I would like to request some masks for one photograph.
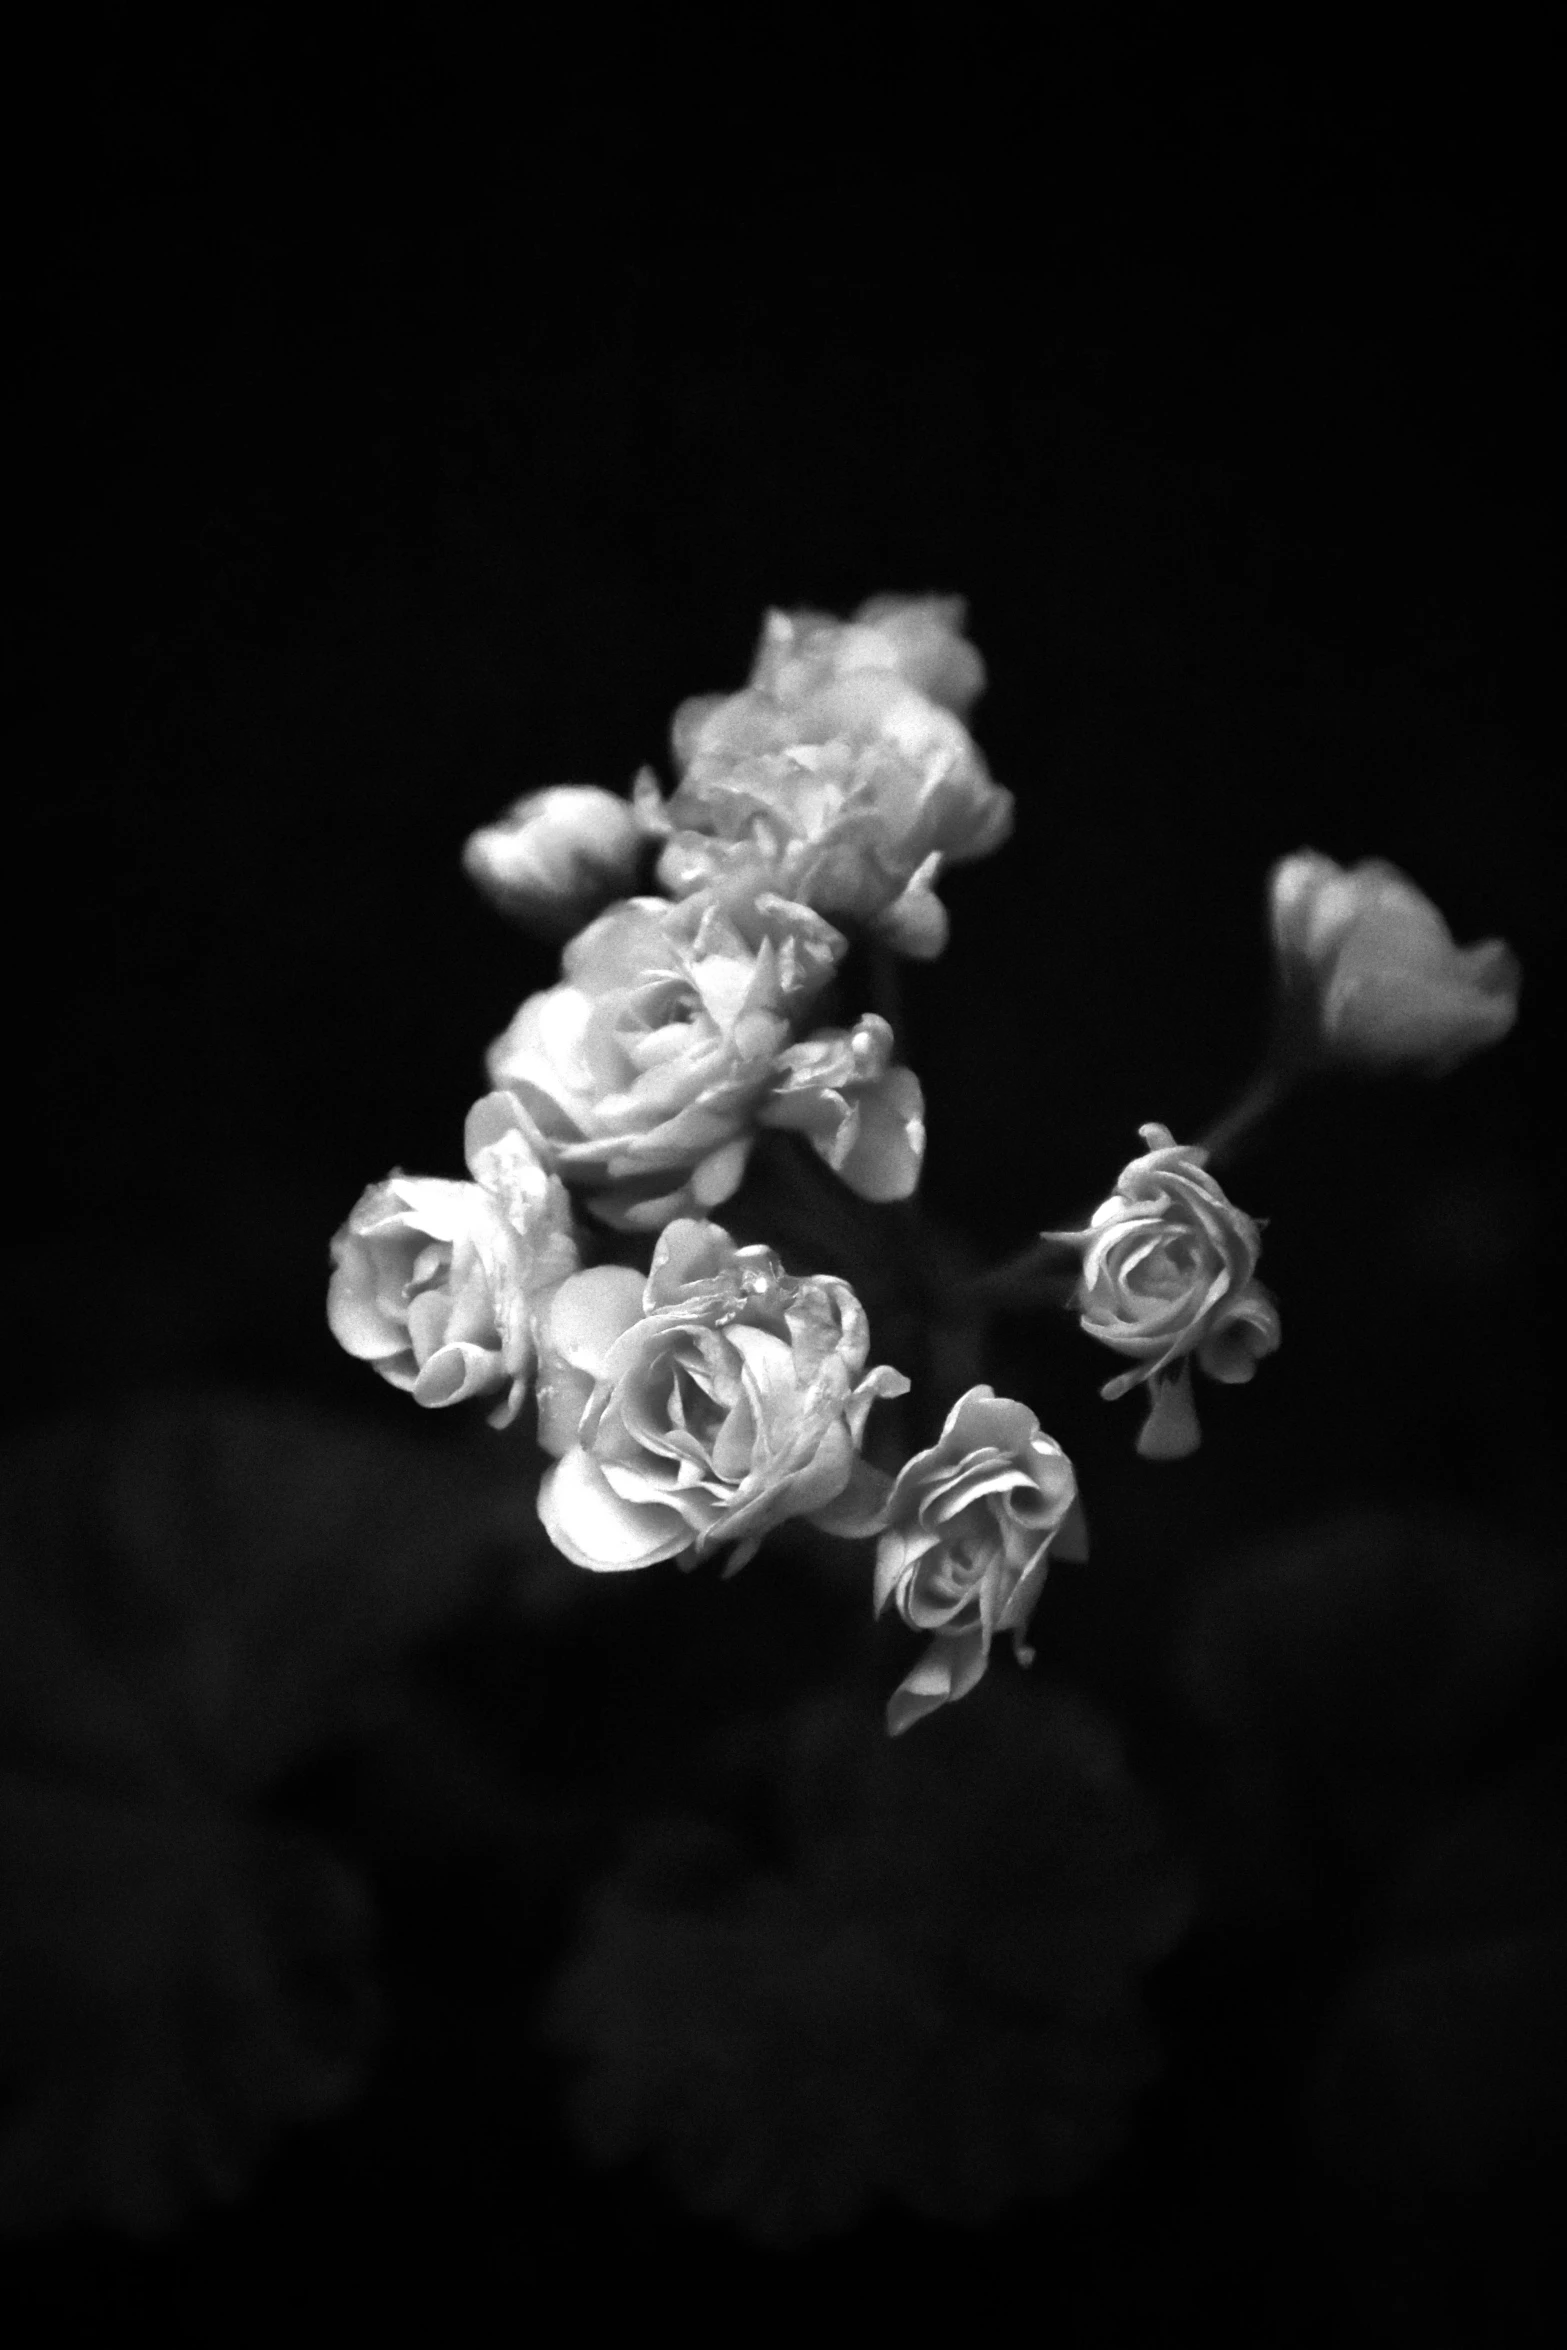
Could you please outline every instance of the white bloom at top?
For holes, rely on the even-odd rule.
[[[660,883],[678,897],[711,885],[776,891],[838,921],[862,924],[899,952],[928,960],[945,944],[946,921],[933,887],[942,866],[986,856],[1011,833],[1013,798],[992,780],[960,716],[984,683],[979,657],[960,635],[963,607],[958,599],[873,598],[848,624],[814,613],[769,613],[749,685],[738,694],[694,697],[677,710],[671,737],[682,780],[667,804],[648,770],[638,777],[633,795],[640,821],[667,842],[658,867]]]
[[[930,699],[962,717],[984,689],[985,673],[981,656],[963,635],[967,604],[959,597],[882,595],[866,600],[846,623],[816,612],[768,612],[750,683],[780,703],[801,703],[832,683],[856,673],[880,671],[893,674]]]
[[[500,910],[527,927],[549,936],[565,937],[633,886],[646,837],[627,799],[597,786],[565,784],[542,789],[517,800],[502,818],[470,835],[462,854],[465,871]]]
[[[1388,862],[1371,858],[1349,869],[1310,849],[1280,860],[1268,884],[1271,930],[1286,998],[1311,1023],[1317,1055],[1374,1069],[1416,1067],[1438,1076],[1506,1035],[1516,1020],[1520,971],[1515,953],[1498,938],[1458,948],[1438,910],[1406,876]]]

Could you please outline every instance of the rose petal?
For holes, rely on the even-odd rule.
[[[541,1335],[543,1350],[567,1365],[596,1379],[612,1346],[644,1316],[645,1279],[629,1267],[603,1266],[576,1273],[563,1282],[550,1301]]]
[[[911,1197],[919,1181],[926,1141],[922,1087],[914,1071],[900,1066],[889,1069],[881,1080],[853,1096],[860,1115],[853,1144],[837,1169],[841,1180],[861,1198],[880,1203]]]
[[[615,1493],[590,1455],[580,1446],[571,1449],[543,1475],[538,1498],[538,1513],[552,1544],[574,1563],[595,1571],[630,1571],[670,1558],[689,1547],[694,1537],[680,1514],[662,1504],[629,1502]]]
[[[890,1735],[897,1736],[927,1714],[966,1695],[984,1675],[988,1659],[983,1633],[966,1632],[935,1637],[888,1703],[887,1718]]]

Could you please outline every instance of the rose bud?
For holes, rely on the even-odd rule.
[[[1311,1059],[1341,1062],[1376,1071],[1405,1067],[1440,1076],[1507,1034],[1516,1019],[1520,973],[1517,957],[1497,938],[1460,949],[1436,907],[1398,869],[1382,860],[1369,859],[1347,870],[1312,850],[1302,850],[1275,865],[1268,884],[1271,927],[1284,999],[1286,1036]]]

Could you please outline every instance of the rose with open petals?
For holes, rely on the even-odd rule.
[[[1280,1344],[1279,1318],[1271,1296],[1254,1277],[1261,1239],[1257,1224],[1228,1200],[1196,1146],[1176,1146],[1169,1129],[1151,1122],[1139,1128],[1148,1152],[1123,1168],[1114,1194],[1095,1210],[1087,1230],[1049,1235],[1082,1249],[1082,1268],[1076,1296],[1082,1326],[1093,1338],[1137,1360],[1136,1367],[1109,1381],[1100,1392],[1113,1401],[1141,1382],[1150,1384],[1150,1409],[1136,1448],[1145,1458],[1183,1458],[1201,1442],[1189,1381],[1193,1356],[1209,1376],[1230,1385],[1251,1380],[1258,1360]]]
[[[889,1481],[859,1458],[871,1403],[907,1391],[908,1381],[889,1366],[863,1371],[870,1337],[864,1312],[849,1285],[833,1277],[790,1277],[765,1247],[739,1248],[719,1225],[681,1218],[660,1235],[647,1279],[626,1268],[606,1266],[576,1274],[555,1294],[542,1335],[539,1423],[541,1442],[559,1456],[540,1486],[539,1514],[552,1541],[574,1563],[596,1570],[632,1569],[675,1557],[690,1565],[720,1546],[735,1545],[730,1572],[750,1557],[766,1532],[787,1518],[803,1517],[840,1534],[874,1531]]]
[[[547,1298],[577,1264],[568,1197],[561,1183],[547,1174],[519,1134],[469,1153],[477,1182],[394,1175],[368,1188],[331,1244],[334,1269],[328,1293],[328,1323],[340,1345],[425,1406],[445,1406],[502,1388],[507,1392],[490,1417],[497,1428],[510,1424],[520,1408],[535,1361],[535,1321]]]
[[[544,936],[565,937],[634,885],[646,836],[627,799],[594,785],[553,785],[517,800],[503,817],[471,834],[464,848],[463,865],[470,877],[503,913]]]
[[[968,1693],[984,1674],[993,1636],[1009,1630],[1020,1662],[1033,1661],[1024,1634],[1042,1587],[1053,1542],[1063,1558],[1086,1558],[1086,1532],[1071,1462],[1026,1407],[978,1384],[953,1405],[937,1444],[913,1456],[899,1472],[886,1505],[887,1524],[878,1544],[875,1585],[877,1612],[894,1602],[907,1624],[936,1636],[889,1702],[888,1725],[894,1736],[934,1709]]]
[[[1373,858],[1346,870],[1315,851],[1303,850],[1275,865],[1269,880],[1270,918],[1288,1022],[1310,1056],[1346,1062],[1375,1070],[1412,1066],[1439,1076],[1506,1035],[1516,1020],[1520,972],[1517,958],[1503,941],[1493,939],[1459,949],[1436,907],[1393,865]]]
[[[1012,796],[995,784],[957,711],[971,701],[984,679],[977,657],[958,634],[963,610],[957,599],[878,599],[846,625],[817,614],[770,613],[749,686],[737,695],[696,697],[677,711],[673,741],[683,778],[667,804],[648,770],[637,778],[634,801],[646,829],[667,839],[658,870],[662,885],[678,896],[713,885],[779,891],[841,922],[861,924],[902,953],[927,958],[942,951],[947,920],[932,887],[943,864],[979,858],[1000,845],[1012,828]]]
[[[675,1217],[729,1198],[741,1182],[758,1123],[800,1126],[852,1187],[877,1200],[908,1195],[917,1179],[924,1136],[917,1079],[889,1066],[891,1037],[885,1022],[865,1020],[850,1038],[836,1031],[794,1047],[794,1027],[845,951],[843,936],[807,908],[766,895],[730,903],[708,893],[679,903],[641,898],[613,908],[566,949],[563,983],[529,999],[488,1055],[494,1092],[470,1114],[470,1144],[513,1126],[568,1185],[584,1187],[600,1220],[626,1230],[657,1230]]]

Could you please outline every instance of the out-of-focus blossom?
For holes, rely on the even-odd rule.
[[[559,1179],[547,1173],[523,1134],[516,1131],[470,1137],[469,1161],[479,1179],[470,1183],[395,1174],[368,1188],[331,1243],[334,1269],[328,1296],[328,1324],[342,1346],[423,1405],[440,1407],[505,1388],[504,1398],[491,1415],[497,1428],[508,1425],[521,1407],[535,1359],[535,1319],[549,1295],[577,1264],[567,1192]]]
[[[720,1546],[735,1545],[728,1572],[745,1563],[770,1527],[799,1516],[840,1534],[873,1532],[889,1481],[859,1458],[866,1418],[875,1399],[907,1392],[908,1380],[887,1366],[864,1372],[870,1330],[849,1285],[830,1276],[790,1277],[765,1247],[740,1248],[715,1224],[681,1218],[664,1229],[647,1277],[612,1265],[576,1274],[557,1291],[544,1329],[539,1421],[541,1441],[560,1456],[540,1486],[538,1510],[553,1543],[581,1567],[629,1570],[678,1556],[690,1565]]]
[[[238,2197],[285,2129],[338,2112],[363,2086],[378,2030],[379,2004],[370,1975],[370,1905],[358,1881],[321,1847],[285,1831],[235,1820],[187,1788],[154,1793],[0,1768],[0,2192],[0,2229],[33,2230],[85,2222],[144,2237],[171,2231],[204,2203]]]
[[[889,1067],[890,1031],[869,1018],[850,1036],[831,1034],[793,1046],[793,1030],[845,951],[843,936],[807,907],[766,895],[725,900],[710,892],[679,902],[639,898],[612,909],[570,943],[560,984],[527,1000],[487,1058],[494,1093],[470,1115],[470,1147],[510,1123],[568,1184],[586,1191],[596,1216],[620,1229],[657,1230],[677,1216],[718,1205],[739,1187],[759,1122],[800,1127],[850,1184],[872,1199],[906,1196],[917,1179],[924,1138],[918,1084],[910,1072]]]
[[[1375,858],[1346,869],[1316,851],[1302,850],[1276,864],[1269,879],[1270,918],[1292,1042],[1312,1056],[1378,1070],[1409,1066],[1439,1076],[1506,1035],[1516,1020],[1521,969],[1511,948],[1496,938],[1459,949],[1436,907],[1396,867]]]
[[[960,636],[963,608],[959,600],[877,598],[847,624],[816,614],[769,613],[750,685],[737,695],[696,697],[678,710],[672,735],[682,780],[666,804],[650,771],[640,774],[633,795],[642,824],[667,841],[657,870],[663,886],[678,896],[709,886],[782,892],[841,922],[860,924],[901,953],[929,959],[946,943],[946,919],[933,888],[942,864],[970,861],[996,849],[1012,830],[1012,796],[995,784],[959,715],[984,682],[978,657]]]
[[[886,1508],[887,1526],[878,1543],[875,1583],[877,1612],[893,1602],[908,1625],[937,1635],[888,1704],[888,1727],[895,1735],[931,1711],[968,1693],[984,1674],[994,1635],[1010,1631],[1019,1661],[1032,1663],[1026,1628],[1044,1583],[1052,1541],[1063,1558],[1086,1558],[1086,1531],[1071,1463],[1026,1407],[978,1384],[953,1405],[937,1443],[908,1460],[896,1477]]]
[[[594,785],[551,785],[517,800],[501,819],[472,833],[463,850],[464,870],[500,910],[529,929],[546,936],[565,938],[634,885],[645,844],[645,833],[626,798]]]
[[[965,638],[966,605],[962,597],[903,597],[885,594],[866,600],[846,623],[824,613],[769,611],[752,670],[751,686],[781,704],[802,704],[850,675],[888,673],[962,717],[985,687],[984,665],[975,647]],[[689,713],[711,704],[711,697],[683,705]]]
[[[1279,1318],[1271,1296],[1254,1277],[1261,1239],[1257,1223],[1232,1204],[1206,1166],[1202,1148],[1175,1145],[1169,1128],[1150,1122],[1139,1129],[1148,1151],[1123,1168],[1113,1195],[1096,1208],[1086,1230],[1049,1235],[1082,1249],[1082,1269],[1075,1299],[1084,1331],[1117,1351],[1137,1358],[1136,1367],[1107,1382],[1100,1393],[1113,1401],[1140,1383],[1150,1385],[1149,1411],[1136,1448],[1147,1459],[1179,1459],[1201,1442],[1189,1377],[1193,1357],[1210,1377],[1231,1385],[1252,1379],[1259,1359],[1280,1344]]]
[[[199,1391],[134,1395],[15,1432],[0,1448],[0,1747],[49,1775],[79,1780],[87,1767],[118,1791],[160,1785],[171,1754],[209,1787],[248,1801],[303,1765],[314,1752],[379,1730],[395,1697],[397,1661],[501,1588],[523,1587],[560,1564],[537,1525],[531,1477],[482,1429],[433,1453],[394,1427],[373,1428],[288,1400],[203,1385]]]
[[[803,1709],[785,1722],[762,1787],[786,1857],[766,1868],[698,1821],[651,1826],[596,1898],[552,2000],[545,2030],[575,2067],[568,2111],[583,2151],[602,2164],[647,2154],[687,2206],[768,2246],[803,2245],[845,2232],[888,2204],[944,2224],[985,2222],[1026,2196],[1061,2196],[1095,2178],[1124,2142],[1137,2097],[1159,2068],[1140,1981],[1190,1922],[1193,1885],[1128,1771],[1111,1726],[1072,1691],[1012,1684],[983,1707],[956,1709],[921,1740],[888,1742],[850,1699]]]
[[[1453,1807],[1433,1818],[1357,1912],[1354,1956],[1321,2029],[1304,2102],[1305,2115],[1323,2166],[1368,2195],[1471,2196],[1520,2176],[1556,2176],[1567,2138],[1567,1745],[1559,1735],[1510,1767],[1489,1773]]]
[[[1171,1684],[1208,1745],[1215,1812],[1215,1887],[1249,1913],[1309,1910],[1320,1896],[1322,1862],[1363,1882],[1385,1877],[1413,1838],[1474,1784],[1485,1758],[1534,1717],[1567,1658],[1567,1595],[1552,1548],[1436,1500],[1420,1508],[1352,1510],[1305,1522],[1244,1547],[1194,1593],[1173,1650]]]

